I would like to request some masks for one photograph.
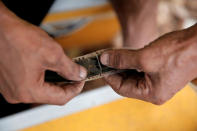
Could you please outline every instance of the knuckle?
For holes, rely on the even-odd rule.
[[[6,101],[11,104],[15,104],[20,103],[18,101],[13,98],[9,97],[5,97]]]
[[[59,58],[58,57],[60,56],[56,55],[58,54],[52,53],[48,56],[48,62],[52,64],[58,63],[57,62]]]
[[[17,101],[24,103],[30,103],[32,101],[30,96],[28,95],[29,94],[23,91],[22,93],[21,91],[17,93],[16,97]]]
[[[113,90],[118,94],[122,96],[129,96],[130,93],[129,92],[125,92],[121,90],[121,85],[111,85],[113,84],[110,85]]]
[[[49,49],[49,52],[47,56],[48,60],[49,63],[53,63],[54,64],[58,62],[61,58],[63,53],[62,52],[61,48],[54,46],[54,48],[53,49]]]
[[[67,104],[70,99],[61,99],[61,100],[54,102],[49,102],[47,103],[52,103],[56,105],[62,106],[66,104],[66,102]]]
[[[81,92],[83,88],[80,86],[81,87],[76,87],[75,93],[76,95],[80,93]]]
[[[122,56],[120,52],[113,52],[113,56],[112,54],[113,58],[112,60],[113,60],[111,64],[115,67],[118,68],[122,68],[124,63],[122,61],[121,55]]]
[[[155,101],[151,103],[154,103],[152,104],[158,105],[162,105],[166,102],[164,101]]]
[[[140,66],[140,67],[143,71],[148,72],[152,70],[152,67],[151,62],[149,58],[151,58],[149,56],[149,52],[148,51],[144,51],[140,53],[139,56],[138,62]]]
[[[30,103],[31,102],[29,97],[24,95],[21,95],[17,97],[19,99],[17,100],[23,103]]]
[[[139,53],[139,60],[138,58],[139,65],[141,65],[143,67],[147,66],[146,65],[146,60],[147,56],[145,52],[141,52],[143,53]]]
[[[74,97],[79,94],[82,90],[82,86],[77,86],[73,88],[71,88],[70,92],[71,90],[72,97]]]
[[[62,101],[61,101],[57,104],[61,106],[62,106],[66,104],[68,101],[69,100],[64,100]]]
[[[129,67],[128,64],[120,54],[118,61],[118,66],[120,69],[124,69],[126,67],[124,66]]]
[[[151,102],[156,105],[163,105],[167,100],[162,96],[156,96]]]

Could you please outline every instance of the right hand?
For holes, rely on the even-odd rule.
[[[119,19],[122,30],[123,40],[123,45],[124,47],[128,47],[131,49],[138,49],[142,48],[158,37],[157,22],[157,13],[158,1],[156,0],[110,0],[114,8]]]
[[[120,69],[133,69],[138,70],[135,72],[127,72],[113,75],[105,77],[106,82],[119,94],[130,98],[134,98],[160,105],[164,103],[170,99],[179,91],[189,82],[194,79],[197,75],[197,52],[196,54],[197,46],[197,24],[189,28],[181,31],[172,32],[165,35],[156,40],[149,45],[142,49],[137,50],[125,49],[121,49],[111,50],[104,52],[101,56],[101,62],[105,65],[113,68]]]
[[[85,79],[87,72],[84,68],[76,64],[69,58],[65,55],[63,50],[60,45],[59,45],[43,31],[39,28],[32,25],[20,19],[14,15],[10,12],[4,10],[3,14],[8,12],[8,15],[0,19],[0,92],[9,103],[40,103],[61,105],[66,103],[72,98],[81,92],[84,85],[83,79]],[[75,84],[71,84],[61,87],[51,84],[45,82],[44,79],[45,70],[51,70],[56,72],[67,79],[76,81],[80,81]]]

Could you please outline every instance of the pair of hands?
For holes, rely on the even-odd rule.
[[[86,78],[86,70],[82,67],[72,62],[64,53],[61,47],[43,31],[37,27],[34,26],[21,20],[13,14],[5,9],[0,8],[2,13],[7,14],[0,17],[0,92],[9,103],[44,103],[61,105],[64,104],[81,92],[84,84],[83,80]],[[186,30],[170,33],[158,39],[145,48],[137,50],[130,50],[126,49],[109,51],[104,53],[101,57],[101,62],[108,66],[120,69],[135,69],[140,72],[144,73],[126,74],[121,74],[105,77],[106,81],[111,85],[114,90],[121,95],[146,101],[156,104],[161,104],[168,100],[188,82],[192,80],[197,74],[196,68],[197,64],[197,53],[196,55],[197,41],[197,26],[194,26]],[[71,84],[61,87],[60,87],[44,82],[44,76],[45,70],[51,70],[57,72],[64,77],[70,80],[80,81],[75,84]],[[126,42],[129,43],[130,39]]]

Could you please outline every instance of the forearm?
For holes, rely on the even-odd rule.
[[[3,54],[7,54],[9,52],[11,55],[10,49],[15,48],[15,39],[12,38],[12,36],[18,35],[18,38],[20,34],[17,32],[22,29],[23,28],[21,28],[24,22],[21,22],[24,20],[22,20],[13,13],[5,6],[1,0],[0,1],[0,59],[5,59],[5,55]],[[14,42],[10,42],[8,45],[6,40],[11,40]]]
[[[15,17],[15,15],[10,12],[12,11],[9,11],[3,3],[4,2],[0,1],[0,18],[1,24],[4,19],[8,19],[12,17]]]
[[[19,17],[18,17],[5,6],[1,0],[0,1],[0,31],[3,32],[8,30],[11,31],[15,28],[17,28],[17,26],[19,26],[22,21]]]
[[[116,12],[119,19],[120,23],[122,27],[122,30],[124,42],[124,46],[127,46],[133,48],[141,48],[153,40],[157,37],[157,24],[156,20],[157,14],[156,15],[157,9],[157,1],[155,0],[150,0],[146,1],[142,0],[111,0],[111,2]]]

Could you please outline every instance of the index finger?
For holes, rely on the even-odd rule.
[[[35,91],[37,92],[34,92],[34,96],[35,102],[40,103],[48,104],[61,105],[65,104],[74,97],[80,93],[83,88],[84,84],[84,82],[78,82],[80,83],[66,85],[62,87],[57,86],[49,83],[45,83],[44,82],[43,87],[39,88],[40,89]]]
[[[148,101],[147,95],[148,96],[151,90],[150,86],[146,86],[148,85],[146,80],[144,79],[146,78],[134,76],[130,76],[127,78],[126,79],[122,77],[122,76],[118,74],[119,75],[113,75],[106,77],[105,78],[106,82],[110,85],[115,92],[121,95],[126,97],[139,99],[142,100]]]

